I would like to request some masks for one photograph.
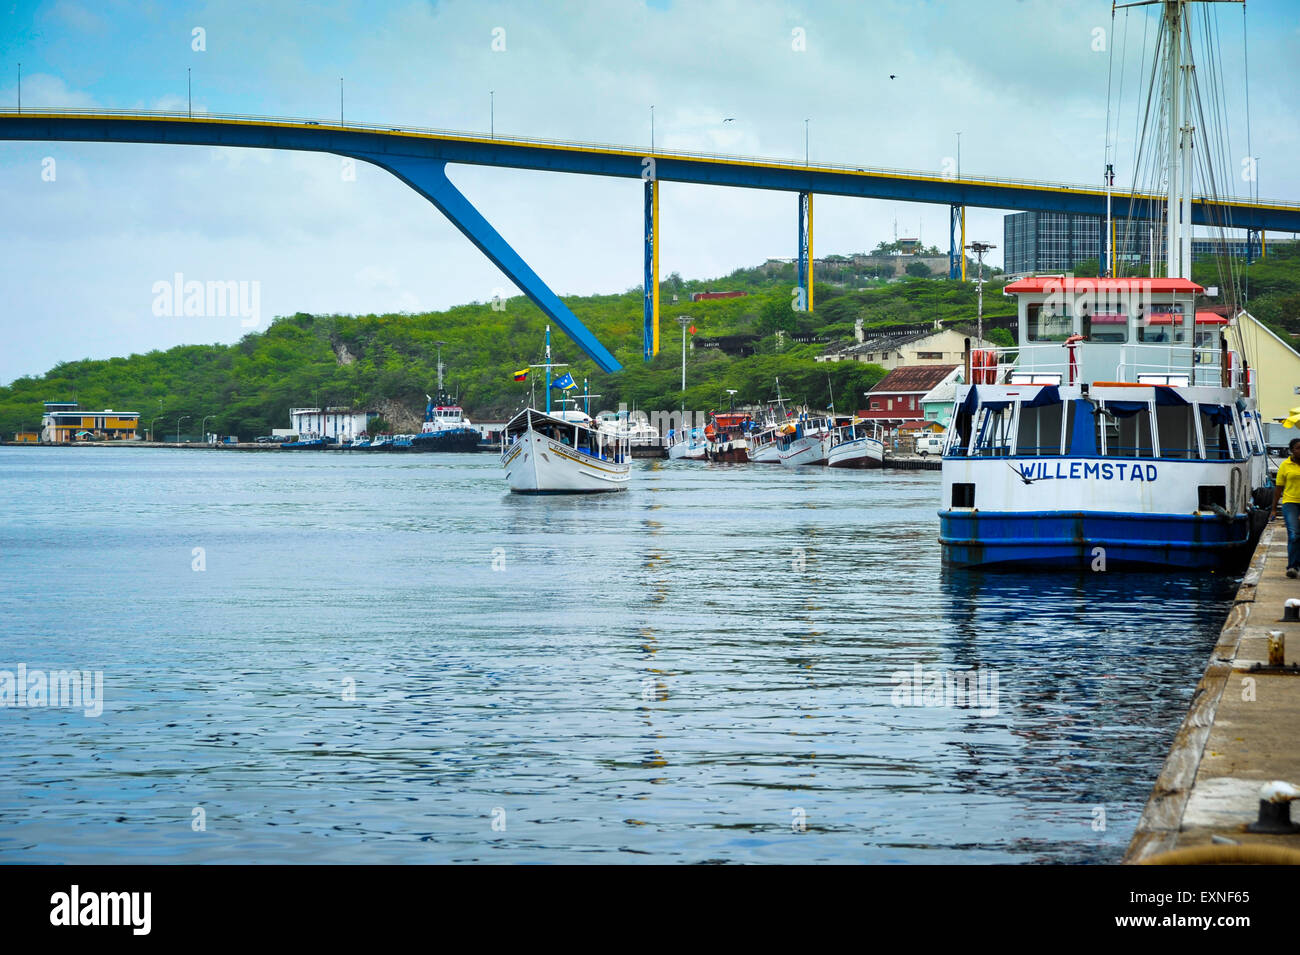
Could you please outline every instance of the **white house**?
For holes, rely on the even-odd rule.
[[[352,439],[369,430],[369,423],[375,418],[379,416],[378,412],[352,409],[344,407],[327,407],[323,409],[317,408],[295,408],[290,410],[293,432],[301,437],[307,438],[324,437],[342,439]]]
[[[828,346],[822,355],[814,359],[820,362],[834,362],[849,360],[877,364],[889,371],[906,366],[959,364],[964,362],[966,334],[953,328],[927,329],[910,328],[880,332],[864,331],[859,323],[855,330],[856,341]],[[996,348],[993,343],[970,336],[972,349]]]

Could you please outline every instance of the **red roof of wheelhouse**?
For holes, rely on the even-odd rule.
[[[1035,276],[1021,279],[1006,285],[1004,291],[1008,293],[1049,293],[1053,291],[1072,292],[1100,291],[1170,293],[1188,293],[1200,294],[1204,292],[1204,288],[1188,279],[1180,278],[1143,277],[1127,278],[1100,278],[1049,276]]]

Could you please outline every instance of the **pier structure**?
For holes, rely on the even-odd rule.
[[[1300,603],[1300,581],[1286,577],[1286,529],[1280,517],[1264,529],[1226,621],[1141,816],[1123,861],[1144,864],[1285,862],[1300,863],[1300,830],[1268,823],[1289,816],[1287,785],[1300,787]],[[1178,634],[1163,634],[1157,638],[1178,639]],[[1275,781],[1285,785],[1267,789]]]

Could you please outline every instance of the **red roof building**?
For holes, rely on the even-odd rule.
[[[883,424],[900,424],[907,421],[924,420],[924,412],[921,399],[930,391],[960,367],[956,365],[916,365],[897,368],[888,374],[867,394],[868,408],[858,412],[858,417],[878,421]]]

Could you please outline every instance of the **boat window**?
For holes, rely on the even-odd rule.
[[[1098,415],[1105,434],[1105,454],[1109,456],[1132,457],[1155,457],[1154,444],[1152,431],[1151,406],[1145,402],[1121,402],[1108,402],[1104,405],[1110,413]]]
[[[1008,404],[995,410],[984,406],[977,412],[976,439],[973,455],[995,457],[1010,455],[1012,414],[1014,405]]]
[[[1153,304],[1148,312],[1138,312],[1138,342],[1150,344],[1185,344],[1188,340],[1189,321],[1182,305]]]
[[[1102,343],[1126,343],[1128,339],[1128,315],[1122,308],[1109,311],[1099,311],[1090,315],[1086,313],[1081,316],[1082,333],[1088,341]]]
[[[1230,407],[1215,405],[1198,405],[1205,448],[1205,458],[1212,460],[1228,460],[1245,456],[1240,452],[1240,441],[1235,422]]]
[[[1063,342],[1073,333],[1073,323],[1068,307],[1062,304],[1052,305],[1035,303],[1027,306],[1027,333],[1030,341]]]
[[[1169,405],[1157,405],[1155,409],[1157,431],[1161,454],[1164,458],[1191,459],[1200,457],[1191,406]]]
[[[1021,406],[1017,434],[1017,455],[1059,455],[1061,450],[1062,423],[1064,402],[1037,407]]]

